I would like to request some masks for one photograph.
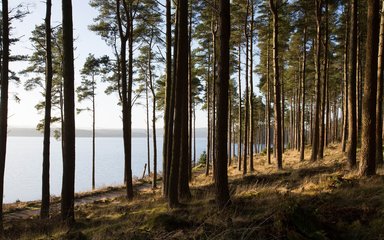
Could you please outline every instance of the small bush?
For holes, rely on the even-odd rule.
[[[198,163],[199,164],[205,165],[206,163],[206,157],[207,159],[206,151],[202,151],[204,152],[200,155]]]

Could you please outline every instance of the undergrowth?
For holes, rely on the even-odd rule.
[[[212,176],[206,177],[201,168],[196,168],[197,173],[191,185],[193,199],[183,203],[183,208],[169,209],[166,202],[161,196],[161,191],[148,189],[137,195],[133,201],[128,201],[122,197],[89,203],[76,207],[76,224],[70,228],[61,224],[58,216],[53,216],[48,222],[36,218],[6,223],[6,234],[9,239],[93,239],[97,240],[114,239],[349,239],[384,239],[384,183],[383,170],[379,169],[377,177],[359,178],[356,172],[347,170],[344,156],[335,144],[326,149],[324,159],[314,163],[307,161],[299,162],[299,152],[291,150],[284,153],[284,171],[277,171],[275,165],[266,165],[264,155],[254,156],[255,168],[252,174],[244,176],[233,166],[229,166],[231,204],[223,210],[216,208],[214,198]],[[305,155],[309,156],[309,148]]]

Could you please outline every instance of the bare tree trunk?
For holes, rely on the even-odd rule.
[[[316,24],[317,28],[316,47],[316,86],[315,91],[316,89],[316,104],[314,118],[314,131],[312,145],[311,161],[316,161],[317,159],[319,144],[320,116],[320,106],[321,90],[320,86],[321,78],[320,80],[321,74],[320,69],[321,39],[322,35],[321,28],[321,0],[315,0],[316,8]]]
[[[217,111],[218,119],[217,123],[216,134],[217,141],[216,142],[216,155],[217,159],[216,164],[215,185],[216,199],[217,203],[220,208],[224,207],[229,203],[230,199],[228,186],[227,165],[227,160],[228,158],[226,149],[227,139],[228,100],[229,80],[230,76],[229,69],[229,62],[230,56],[229,52],[230,28],[230,4],[229,0],[219,0],[219,50],[217,87],[218,85],[217,94],[218,92]]]
[[[307,39],[307,21],[306,21],[303,32],[303,60],[302,65],[303,63],[302,70],[302,103],[301,122],[301,136],[300,141],[301,139],[300,145],[301,143],[300,152],[300,161],[304,161],[305,141],[305,104],[306,100],[305,96],[306,88],[306,63],[307,53],[306,49]]]
[[[166,100],[164,116],[164,120],[163,155],[163,179],[162,183],[163,183],[162,193],[165,198],[168,194],[167,195],[168,183],[168,178],[169,174],[168,167],[170,164],[169,150],[170,140],[172,137],[173,130],[170,123],[171,113],[171,98],[172,88],[172,41],[171,18],[171,0],[166,0],[166,96]]]
[[[324,35],[325,39],[324,46],[324,69],[323,73],[322,92],[321,106],[320,133],[320,138],[318,156],[321,160],[322,159],[324,154],[325,132],[325,118],[326,96],[327,75],[328,61],[328,34],[329,31],[328,26],[328,0],[325,0],[325,30]]]
[[[242,106],[241,101],[242,103],[241,94],[242,94],[241,89],[241,45],[239,42],[238,51],[239,56],[238,63],[238,76],[239,94],[239,108],[238,112],[239,116],[239,131],[238,156],[238,170],[241,171],[242,159],[242,117],[242,113],[241,108],[242,110]]]
[[[249,123],[250,131],[250,144],[249,142],[250,148],[249,147],[250,156],[250,171],[252,172],[254,171],[253,158],[253,147],[254,143],[253,139],[254,135],[254,113],[253,92],[253,47],[254,17],[254,1],[252,0],[250,5],[251,9],[251,13],[250,34],[250,65],[249,69],[250,89],[249,101],[250,113],[250,125]]]
[[[349,167],[350,169],[354,169],[356,166],[356,159],[357,137],[356,112],[356,67],[357,45],[357,0],[352,0],[350,3],[350,20],[349,53],[348,78],[349,89],[348,94],[349,114],[348,121],[349,119],[348,128],[348,134],[347,155]]]
[[[345,40],[344,45],[345,43],[344,60],[344,82],[343,103],[343,117],[342,138],[342,151],[345,152],[346,150],[346,144],[348,136],[348,110],[349,112],[348,103],[348,58],[349,40],[348,36],[349,30],[349,8],[347,8],[346,26]]]
[[[63,135],[64,145],[63,173],[61,201],[61,213],[62,219],[69,223],[74,223],[74,201],[75,179],[75,103],[74,99],[75,95],[74,90],[74,66],[73,43],[73,33],[72,10],[72,0],[62,0],[63,24],[63,50],[64,56],[63,67],[64,89],[64,128],[65,130]]]
[[[275,143],[276,143],[274,147],[276,154],[277,165],[278,169],[282,169],[282,144],[281,139],[282,141],[281,134],[281,114],[280,83],[279,69],[278,54],[278,36],[279,36],[278,32],[279,26],[278,13],[276,3],[274,3],[274,0],[269,0],[270,6],[270,10],[272,14],[273,18],[273,52],[274,84],[274,103],[275,125]]]
[[[42,198],[40,214],[42,219],[45,219],[49,217],[50,201],[50,130],[51,123],[52,89],[52,80],[53,76],[52,59],[52,51],[51,28],[51,14],[52,4],[51,0],[47,0],[46,5],[45,31],[46,43],[46,60],[45,93],[45,110],[44,125],[43,160],[42,189]]]
[[[379,9],[379,0],[368,0],[367,29],[366,49],[365,76],[364,86],[363,105],[362,134],[361,159],[360,164],[360,175],[363,176],[376,175],[376,140],[375,142],[376,120],[375,116],[376,108],[377,75],[378,59],[378,48],[379,38],[377,35],[379,32],[380,24]]]
[[[0,182],[0,196],[4,195],[4,176],[6,156],[7,142],[8,113],[8,103],[9,69],[9,25],[8,4],[8,0],[3,0],[2,3],[2,60],[1,77],[0,116]],[[0,197],[0,236],[3,237],[3,230],[4,232],[3,223],[3,197]]]
[[[377,85],[377,91],[376,122],[376,160],[377,164],[382,165],[383,163],[383,140],[382,136],[383,132],[383,115],[382,117],[383,111],[382,109],[383,105],[383,75],[384,53],[383,55],[384,47],[384,2],[382,8],[380,24],[380,38],[379,43],[378,62]]]
[[[146,105],[146,123],[147,141],[147,164],[148,176],[150,176],[150,135],[149,130],[150,132],[149,121],[149,104],[148,87],[148,81],[149,80],[145,79],[145,87]]]

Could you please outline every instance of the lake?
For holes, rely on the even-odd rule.
[[[8,137],[4,187],[4,203],[11,203],[18,200],[23,201],[37,200],[41,198],[41,187],[43,137]],[[119,185],[123,184],[124,170],[123,138],[96,138],[96,187],[100,188],[108,186]],[[92,190],[92,138],[76,138],[76,162],[75,185],[75,192],[81,192]],[[52,195],[60,196],[61,192],[62,172],[61,142],[52,138],[51,143],[50,187]],[[144,166],[147,161],[147,138],[132,138],[132,171],[134,176],[142,177]],[[197,162],[201,153],[206,150],[207,138],[196,138],[196,150]],[[163,138],[157,138],[158,152],[158,171],[161,172],[162,168],[162,148]],[[151,162],[151,171],[153,168],[153,162]],[[151,153],[153,148],[151,144]]]

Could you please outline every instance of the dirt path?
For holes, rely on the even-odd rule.
[[[124,196],[126,192],[124,187],[115,189],[108,190],[100,192],[91,193],[84,196],[79,196],[75,198],[75,207],[81,205],[102,201],[119,197]],[[38,206],[33,207],[28,207],[17,209],[10,210],[9,212],[4,213],[4,222],[10,221],[27,219],[31,218],[36,217],[40,214],[40,210]],[[139,192],[150,190],[152,186],[150,183],[140,183],[134,185],[134,191]],[[56,214],[60,212],[60,200],[51,203],[51,214]]]

